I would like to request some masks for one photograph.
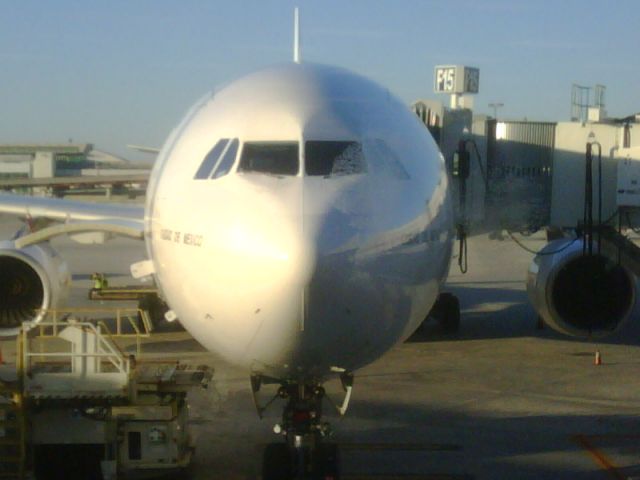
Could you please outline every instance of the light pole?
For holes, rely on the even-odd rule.
[[[497,110],[502,107],[504,106],[504,104],[499,102],[493,102],[495,103],[490,103],[487,105],[491,108],[493,108],[494,114],[493,116],[496,121],[497,119]]]

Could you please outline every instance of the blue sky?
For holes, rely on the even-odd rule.
[[[571,84],[605,84],[607,109],[612,116],[623,116],[640,111],[640,0],[538,0],[534,1],[500,0],[295,1],[166,1],[162,0],[56,1],[6,0],[0,3],[0,142],[92,142],[104,150],[136,157],[125,148],[126,142],[159,146],[190,105],[205,93],[261,66],[291,60],[293,6],[300,6],[304,60],[342,65],[386,86],[408,104],[419,98],[447,98],[433,93],[433,67],[438,64],[463,64],[480,67],[480,92],[474,101],[477,113],[490,113],[489,102],[504,102],[499,116],[510,119],[563,120],[569,119]]]

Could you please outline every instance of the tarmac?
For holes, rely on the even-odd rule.
[[[357,372],[350,410],[341,418],[326,404],[325,413],[335,432],[332,440],[340,444],[343,479],[640,479],[640,324],[632,321],[613,337],[596,343],[568,338],[536,326],[536,315],[527,300],[524,283],[526,270],[532,256],[507,237],[493,239],[485,234],[469,237],[469,273],[461,274],[454,257],[446,288],[461,299],[462,319],[459,334],[447,335],[431,324],[375,362]],[[277,401],[260,421],[253,407],[247,374],[202,349],[186,332],[154,334],[143,346],[141,361],[171,357],[194,365],[207,364],[215,369],[212,385],[189,394],[191,425],[197,449],[191,477],[197,480],[259,479],[262,450],[267,443],[279,440],[271,429],[281,416],[281,406]],[[105,272],[112,285],[132,284],[128,265],[146,257],[143,243],[118,238],[103,245],[79,245],[64,237],[52,243],[68,261],[75,278],[69,302],[75,306],[92,305],[86,298],[92,272]],[[9,238],[19,223],[0,216],[0,238]],[[542,234],[521,238],[525,244],[536,251],[545,244]],[[327,386],[328,394],[337,401],[341,400],[341,387],[335,382]],[[1,341],[5,361],[11,361],[14,341]],[[595,350],[601,351],[602,365],[594,365]],[[272,392],[265,388],[264,399]]]

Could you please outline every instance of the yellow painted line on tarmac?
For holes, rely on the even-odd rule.
[[[622,474],[619,470],[606,455],[597,449],[591,442],[589,437],[585,435],[575,435],[573,438],[575,442],[585,449],[586,452],[591,456],[595,463],[601,466],[604,470],[608,472],[611,477],[617,480],[627,480],[626,476]],[[596,438],[604,438],[603,436],[599,436]]]

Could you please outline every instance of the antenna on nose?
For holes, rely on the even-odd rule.
[[[294,56],[293,61],[296,63],[300,63],[300,41],[299,18],[299,12],[298,7],[295,7],[294,12]]]

